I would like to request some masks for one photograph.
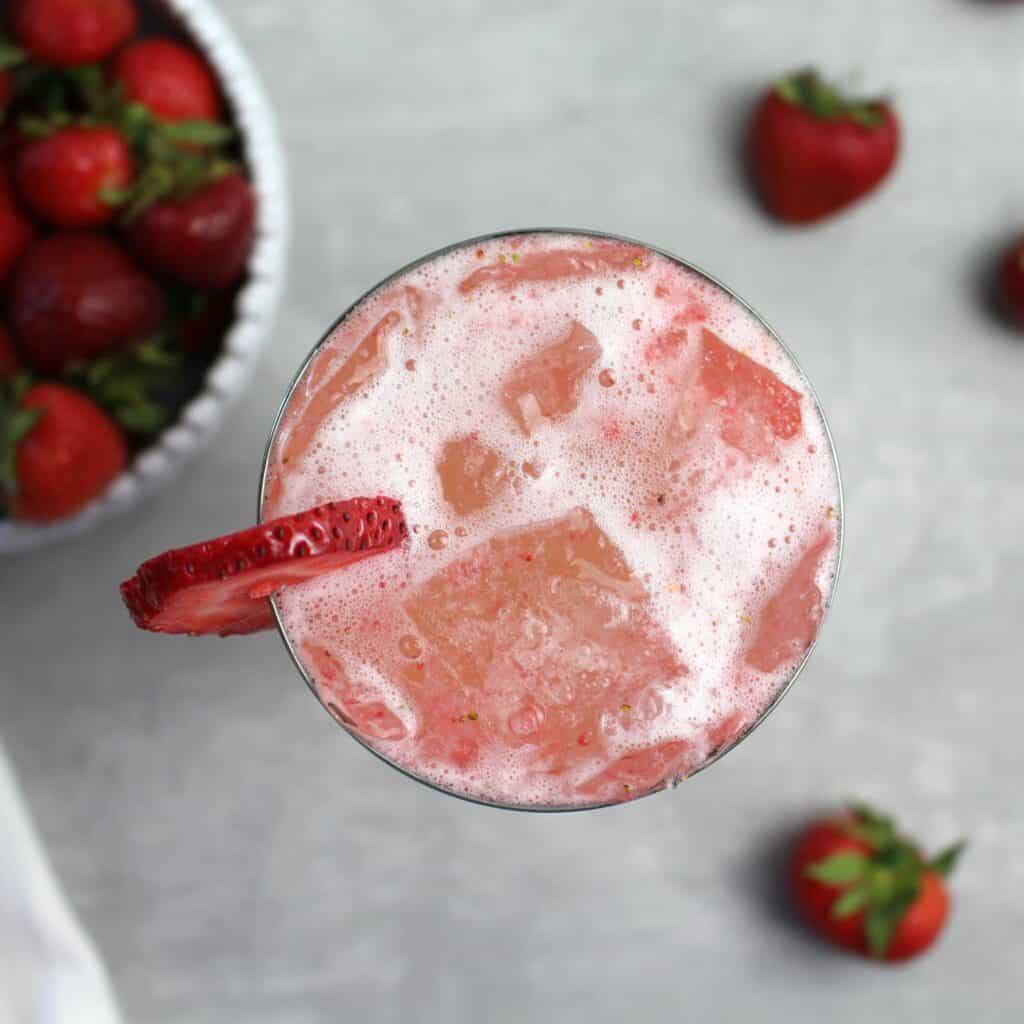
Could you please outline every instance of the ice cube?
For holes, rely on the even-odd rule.
[[[816,581],[819,570],[834,541],[831,531],[825,528],[802,555],[776,591],[765,604],[758,617],[755,635],[745,651],[745,662],[759,671],[770,672],[803,655],[816,636],[823,614],[823,595]]]
[[[754,458],[769,454],[774,448],[774,440],[790,440],[801,432],[802,424],[799,393],[784,383],[770,370],[728,345],[706,327],[702,334],[703,347],[698,382],[705,395],[717,409],[720,419],[720,435],[725,442]]]
[[[662,703],[651,695],[674,685],[687,671],[668,638],[652,617],[648,595],[620,553],[586,509],[577,509],[564,517],[494,536],[423,584],[403,606],[425,648],[422,662],[403,671],[403,679],[415,702],[423,736],[471,736],[514,747],[536,747],[539,771],[549,759],[542,752],[558,751],[557,771],[605,753],[608,737],[600,728],[606,712],[621,717],[620,731],[642,738],[642,731],[656,726]],[[591,737],[584,745],[577,741],[582,733]],[[434,752],[451,746],[446,739]]]
[[[310,396],[289,429],[281,456],[281,463],[286,464],[304,454],[316,432],[335,408],[382,375],[388,367],[387,337],[403,319],[397,311],[391,310],[384,315],[364,336],[348,357],[338,367],[335,361],[325,358],[333,353],[333,348],[326,349],[316,361],[301,386],[301,392]]]
[[[559,340],[521,363],[514,369],[502,388],[503,403],[525,434],[532,434],[543,422],[567,416],[577,407],[584,377],[601,357],[601,346],[593,333],[577,321],[573,321],[566,334]]]
[[[443,447],[437,466],[445,501],[458,513],[464,515],[478,511],[488,506],[498,497],[509,482],[509,469],[506,462],[499,453],[482,442],[473,434],[449,440]]]
[[[560,279],[619,274],[643,269],[649,261],[649,253],[640,247],[611,242],[603,244],[595,244],[589,249],[559,249],[529,253],[520,256],[516,253],[500,256],[497,261],[477,268],[459,284],[459,290],[465,294],[486,285],[494,285],[501,288],[512,288],[521,283],[555,281]]]

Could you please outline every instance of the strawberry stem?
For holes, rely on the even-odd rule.
[[[189,120],[164,125],[162,129],[164,137],[174,143],[204,146],[221,146],[233,141],[236,136],[234,129],[229,125],[217,122],[198,120]]]
[[[787,103],[803,108],[819,119],[828,120],[850,119],[867,128],[877,128],[884,120],[883,107],[886,101],[882,98],[864,99],[849,99],[835,86],[827,82],[814,69],[806,69],[787,76],[776,84],[776,94]]]
[[[8,70],[20,66],[27,60],[27,53],[5,36],[0,36],[0,70]]]
[[[35,140],[47,138],[57,131],[72,124],[74,120],[65,112],[61,111],[44,117],[33,115],[24,115],[18,119],[18,130],[24,137]]]

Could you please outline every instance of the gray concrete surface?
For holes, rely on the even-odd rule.
[[[186,472],[175,491],[78,543],[0,565],[0,725],[71,899],[105,954],[129,1020],[138,1024],[587,1021],[1007,1021],[1024,1015],[1024,816],[1020,788],[1021,657],[1024,343],[986,315],[977,284],[993,243],[1024,223],[1020,141],[1024,134],[1024,5],[948,0],[723,0],[713,3],[321,3],[227,0],[223,9],[264,71],[291,155],[297,231],[290,288],[271,356],[214,450]],[[262,443],[287,379],[323,327],[355,295],[405,260],[454,239],[501,227],[553,223],[597,227],[657,242],[705,266],[751,300],[795,347],[829,410],[847,481],[848,558],[834,611],[808,672],[775,717],[736,753],[675,793],[606,812],[546,818],[488,811],[433,794],[389,771],[334,728],[300,683],[275,637],[191,642],[135,634],[118,603],[115,585],[145,554],[243,523],[253,515]],[[854,793],[894,808],[934,844],[968,834],[952,926],[935,954],[903,970],[884,970],[830,953],[794,926],[777,891],[780,842],[806,814]],[[811,61],[893,88],[906,122],[906,153],[890,186],[851,214],[809,231],[786,230],[765,219],[749,199],[735,155],[752,91],[780,70]]]

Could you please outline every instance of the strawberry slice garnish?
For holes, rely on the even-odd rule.
[[[398,546],[408,532],[400,503],[384,496],[332,502],[304,512],[271,520],[250,529],[164,553],[143,563],[132,578],[122,583],[120,591],[134,621],[140,628],[163,633],[239,635],[271,628],[274,620],[268,598],[276,591]]]

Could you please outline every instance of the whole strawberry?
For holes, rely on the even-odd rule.
[[[1001,263],[999,278],[999,297],[1005,312],[1011,320],[1019,326],[1024,327],[1024,237],[1013,244],[1006,252]]]
[[[9,118],[0,122],[0,164],[6,167],[12,166],[21,147],[26,140],[13,120]]]
[[[0,71],[0,112],[5,111],[10,102],[13,97],[15,84],[15,80],[12,72],[6,68]]]
[[[72,127],[63,128],[44,138],[30,142],[21,148],[15,163],[15,180],[25,204],[41,218],[58,227],[71,228],[97,227],[111,221],[117,208],[104,197],[112,190],[122,190],[130,184],[133,176],[133,162],[128,144],[119,132],[109,127]]]
[[[68,67],[102,61],[135,34],[138,24],[138,14],[134,0],[16,0],[9,16],[11,27],[19,43],[40,63]]]
[[[150,38],[132,42],[118,54],[113,66],[112,78],[121,85],[125,99],[137,102],[148,108],[152,114],[164,121],[200,120],[211,121],[219,120],[223,112],[217,84],[208,66],[195,51],[170,39]]]
[[[31,368],[43,373],[55,373],[77,360],[90,359],[147,336],[162,322],[163,296],[159,286],[139,268],[112,239],[99,235],[85,233],[56,235],[36,241],[29,247],[10,282],[8,316],[20,354]]]
[[[249,182],[239,174],[230,174],[201,188],[185,198],[163,200],[151,206],[130,225],[128,235],[131,246],[142,262],[154,271],[196,288],[215,290],[227,288],[241,277],[253,242],[255,223],[255,199]]]
[[[0,170],[0,283],[6,280],[11,269],[23,253],[34,235],[33,227],[20,210],[6,175]]]
[[[862,805],[846,813],[811,824],[798,839],[790,857],[790,883],[797,909],[811,927],[829,942],[863,955],[891,962],[911,959],[932,945],[946,924],[950,902],[945,880],[955,865],[963,844],[954,845],[931,860],[925,857],[915,843],[897,832],[891,820]]]
[[[127,461],[127,451],[124,439],[112,420],[88,398],[65,385],[48,383],[35,385],[22,395],[11,408],[0,408],[0,496],[15,518],[38,522],[48,522],[74,514],[105,490],[124,468]]]
[[[192,293],[192,299],[175,319],[173,327],[175,340],[187,352],[197,352],[207,348],[223,336],[231,321],[234,311],[233,292],[220,292],[210,294]]]
[[[783,79],[764,95],[755,111],[751,131],[751,156],[753,173],[766,206],[783,221],[807,224],[839,211],[870,193],[886,178],[895,163],[899,147],[899,123],[894,110],[883,100],[850,100],[812,71],[804,71]]]

